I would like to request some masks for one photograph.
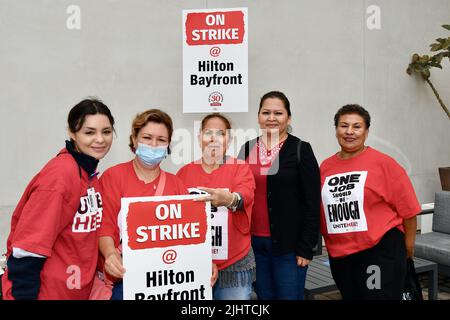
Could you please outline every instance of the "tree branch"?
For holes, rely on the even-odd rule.
[[[424,80],[429,84],[429,85],[433,91],[440,105],[443,109],[447,115],[450,120],[450,112],[443,102],[434,86],[428,78]]]

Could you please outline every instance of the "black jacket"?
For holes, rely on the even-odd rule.
[[[289,134],[278,155],[278,169],[275,161],[267,177],[267,196],[273,255],[281,255],[293,252],[298,256],[308,259],[312,259],[313,249],[317,244],[319,232],[321,192],[320,187],[320,169],[309,142],[301,141],[300,160],[298,160],[298,146],[300,139]],[[247,160],[249,153],[259,137],[246,143],[242,146],[238,158]]]

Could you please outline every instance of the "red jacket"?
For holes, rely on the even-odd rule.
[[[7,257],[11,255],[13,246],[18,248],[47,257],[40,275],[41,282],[38,299],[88,299],[92,285],[97,262],[98,245],[97,238],[97,230],[100,226],[102,218],[102,203],[98,181],[96,177],[90,179],[85,171],[80,169],[74,158],[64,148],[60,154],[48,162],[44,167],[30,182],[20,200],[12,216],[11,230],[7,243]],[[14,299],[11,293],[12,284],[8,279],[8,269],[2,278],[4,299]],[[88,188],[94,188],[96,205],[92,206],[87,197]]]

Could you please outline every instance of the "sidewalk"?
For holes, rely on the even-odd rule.
[[[438,300],[450,300],[450,277],[442,275],[438,276],[438,284],[439,288],[438,295]],[[314,296],[315,300],[341,300],[342,298],[340,293],[337,289],[333,291],[328,292],[321,294],[317,294]],[[422,274],[424,275],[419,275],[419,279],[421,284],[423,296],[424,300],[428,300],[428,287],[427,274]]]

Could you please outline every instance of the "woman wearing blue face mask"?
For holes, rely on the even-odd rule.
[[[100,231],[99,246],[104,262],[104,269],[106,278],[114,282],[111,299],[119,301],[123,297],[121,280],[125,271],[122,264],[121,250],[120,223],[121,219],[119,215],[122,197],[136,197],[170,195],[180,195],[187,194],[187,190],[181,180],[175,176],[160,169],[160,163],[170,151],[169,146],[173,131],[172,121],[169,115],[159,109],[151,109],[137,115],[133,121],[129,147],[136,156],[133,160],[119,164],[106,170],[99,180],[105,192],[103,199],[103,221]]]

